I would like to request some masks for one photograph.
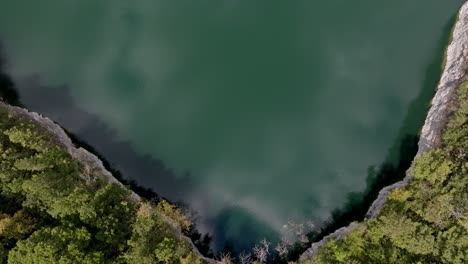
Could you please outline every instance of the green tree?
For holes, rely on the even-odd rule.
[[[179,260],[180,264],[202,264],[202,260],[197,256],[194,253],[190,252],[187,256],[183,257],[180,257]]]
[[[440,149],[436,149],[422,154],[415,160],[411,170],[412,175],[417,179],[422,180],[426,180],[432,184],[440,183],[444,181],[452,171],[453,163],[450,159],[448,159],[447,155],[444,151]]]
[[[166,263],[171,263],[174,258],[176,254],[176,249],[177,245],[175,240],[168,238],[164,238],[162,242],[159,243],[154,251],[155,254],[157,259],[161,262]]]
[[[24,210],[21,210],[16,212],[13,216],[5,215],[0,215],[0,237],[3,237],[15,239],[22,239],[33,231],[35,227],[35,221],[33,217]]]
[[[44,228],[32,234],[28,239],[18,242],[15,248],[10,251],[8,258],[8,264],[40,264],[61,263],[65,264],[72,263],[81,263],[85,264],[100,263],[104,263],[103,254],[93,250],[91,243],[91,235],[84,227],[78,228],[56,227],[54,228]]]

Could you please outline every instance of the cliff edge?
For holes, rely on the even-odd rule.
[[[64,149],[71,155],[71,157],[81,163],[85,171],[97,173],[100,175],[104,175],[109,183],[113,183],[121,186],[125,188],[123,184],[117,179],[105,168],[102,161],[94,154],[83,148],[75,146],[71,139],[64,130],[64,129],[50,119],[35,112],[31,112],[26,109],[9,105],[0,100],[0,108],[6,109],[10,113],[23,117],[44,129],[51,135],[56,144],[60,146]],[[191,240],[180,232],[180,226],[171,219],[164,215],[160,215],[171,227],[173,231],[180,239],[184,240],[192,246],[192,251],[205,261],[207,263],[216,263],[214,260],[206,258],[200,253]],[[139,203],[143,199],[137,194],[130,189],[129,199]]]
[[[449,118],[454,110],[452,106],[456,95],[457,88],[464,79],[468,64],[468,1],[461,8],[459,12],[458,17],[453,29],[452,38],[447,48],[444,68],[429,110],[423,127],[421,131],[418,146],[418,151],[417,155],[437,147],[442,143],[442,134]],[[411,175],[407,172],[406,177],[401,181],[382,189],[376,199],[370,207],[366,215],[366,219],[376,218],[380,210],[385,203],[389,194],[395,189],[405,187],[411,179]],[[339,240],[355,228],[356,224],[352,222],[349,226],[343,227],[337,230],[333,233],[323,238],[322,240],[312,244],[310,248],[301,255],[300,260],[314,259],[319,249],[331,239],[337,239]]]

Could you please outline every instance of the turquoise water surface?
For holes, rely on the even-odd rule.
[[[388,151],[406,134],[417,134],[430,97],[420,98],[421,92],[434,90],[434,84],[427,80],[437,79],[439,68],[430,66],[438,61],[453,17],[462,1],[422,0],[373,1],[369,0],[285,1],[202,0],[198,1],[168,0],[112,1],[108,0],[56,1],[3,0],[0,4],[0,35],[9,73],[14,77],[23,103],[30,108],[48,115],[94,147],[128,178],[172,200],[189,205],[196,213],[200,231],[213,233],[218,248],[228,241],[238,248],[262,238],[277,236],[289,220],[300,222],[311,220],[319,226],[338,208],[344,206],[350,193],[365,190],[369,166],[378,166],[392,158]],[[417,110],[409,107],[416,102],[420,104]]]

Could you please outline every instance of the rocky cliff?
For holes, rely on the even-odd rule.
[[[453,30],[451,42],[447,48],[444,68],[435,95],[432,100],[430,108],[426,117],[424,125],[420,133],[418,155],[434,148],[441,144],[441,136],[448,119],[453,111],[452,103],[456,94],[456,90],[459,85],[464,79],[468,64],[468,1],[461,8],[459,12],[458,18]],[[382,207],[391,191],[395,189],[405,187],[411,179],[411,175],[407,173],[406,177],[401,181],[387,187],[380,191],[378,196],[369,209],[366,215],[366,219],[371,219],[377,217],[379,211]],[[318,250],[328,241],[333,238],[340,239],[351,231],[357,225],[353,223],[348,226],[340,228],[320,241],[312,244],[310,248],[302,254],[301,260],[309,259],[313,259]]]
[[[19,107],[8,105],[0,100],[0,108],[6,109],[9,113],[13,113],[27,119],[40,126],[53,136],[52,140],[55,140],[57,144],[63,147],[73,158],[81,163],[85,171],[92,172],[105,176],[109,183],[114,183],[122,186],[124,185],[111,174],[104,166],[102,161],[95,155],[83,148],[75,146],[71,139],[66,133],[63,128],[48,118],[34,112],[31,112],[25,109]],[[208,263],[216,263],[216,262],[201,255],[198,250],[189,238],[183,235],[178,225],[168,217],[161,215],[162,218],[172,227],[175,234],[181,239],[192,245],[193,251]],[[131,190],[129,198],[137,203],[143,199]]]

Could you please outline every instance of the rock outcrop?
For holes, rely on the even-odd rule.
[[[468,65],[468,1],[461,8],[459,12],[458,19],[454,27],[451,41],[446,51],[445,65],[435,95],[432,100],[430,108],[426,117],[424,125],[421,131],[418,146],[419,147],[417,156],[440,145],[442,134],[448,119],[453,111],[452,105],[459,85],[464,80]],[[379,211],[385,203],[389,194],[395,189],[405,187],[411,179],[411,174],[407,172],[406,177],[401,181],[386,187],[380,191],[378,196],[369,209],[366,215],[366,219],[371,219],[377,217]],[[331,239],[340,239],[350,232],[357,226],[355,222],[348,226],[340,228],[333,233],[325,237],[320,241],[312,244],[310,248],[301,255],[301,260],[309,259],[313,259],[319,250],[325,243]]]
[[[418,155],[434,148],[440,145],[442,141],[442,134],[448,119],[454,110],[452,106],[455,98],[457,89],[464,78],[468,65],[467,61],[468,57],[468,2],[461,7],[458,18],[453,30],[451,42],[447,48],[446,53],[446,61],[444,69],[434,97],[433,97],[430,108],[426,117],[424,125],[421,131],[418,146]],[[392,190],[406,186],[412,176],[408,172],[407,175],[403,180],[381,190],[378,197],[371,206],[367,214],[366,218],[375,218],[379,210],[385,202],[388,195]]]

